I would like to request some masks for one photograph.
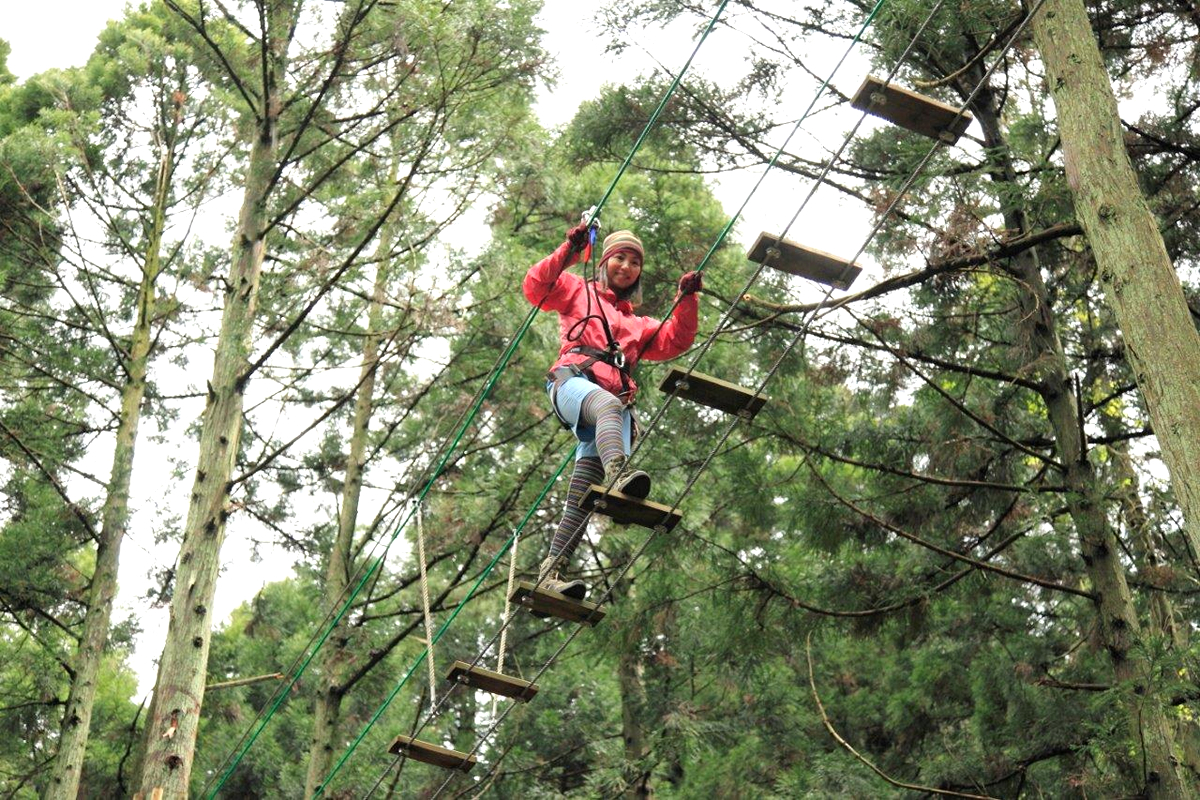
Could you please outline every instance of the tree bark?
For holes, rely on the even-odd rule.
[[[620,654],[618,668],[618,680],[621,697],[622,731],[625,758],[626,788],[623,796],[627,798],[647,798],[651,796],[649,774],[645,762],[648,752],[644,722],[644,716],[647,703],[642,676],[642,664],[638,653],[629,651],[627,646]]]
[[[79,786],[96,692],[96,681],[109,631],[113,601],[116,593],[119,555],[128,520],[128,505],[134,456],[146,383],[147,367],[152,344],[151,328],[155,310],[156,283],[161,270],[161,243],[175,158],[173,138],[169,138],[158,171],[150,229],[137,297],[137,315],[131,337],[129,355],[124,359],[127,378],[123,387],[112,464],[102,516],[102,523],[81,638],[74,660],[74,672],[62,723],[59,749],[53,764],[46,796],[52,800],[71,800],[79,794]]]
[[[645,720],[648,706],[643,676],[644,670],[641,652],[642,637],[635,628],[621,628],[617,675],[621,702],[622,738],[624,749],[624,766],[625,786],[622,796],[626,798],[646,798],[651,797],[650,772],[646,765],[649,750]],[[613,602],[632,602],[634,589],[630,582],[622,582],[613,587]],[[621,552],[613,559],[619,564],[629,557],[628,552]]]
[[[390,249],[392,238],[385,229],[377,254],[380,259],[368,314],[367,335],[364,341],[362,362],[336,538],[331,549],[325,580],[325,607],[331,608],[340,603],[353,573],[352,551],[362,487],[362,480],[369,426],[374,410],[374,393],[381,339],[380,327],[388,273],[386,255]],[[310,799],[329,771],[333,752],[333,739],[339,720],[344,689],[340,667],[348,657],[348,628],[344,616],[330,634],[330,647],[322,653],[319,673],[322,679],[321,691],[316,701],[305,790],[305,797]]]
[[[278,118],[286,57],[299,0],[269,3],[263,89],[247,169],[243,200],[232,248],[232,265],[226,286],[224,308],[204,414],[198,462],[175,578],[168,633],[160,661],[151,714],[147,721],[140,787],[147,798],[159,791],[171,798],[187,796],[204,689],[211,631],[211,610],[228,512],[229,481],[238,453],[243,421],[243,402],[266,235],[268,197],[278,158]]]
[[[1036,247],[1015,255],[1007,266],[1020,283],[1020,339],[1026,343],[1029,364],[1036,367],[1036,376],[1054,434],[1056,454],[1063,467],[1066,503],[1079,540],[1081,555],[1094,594],[1098,627],[1118,681],[1136,687],[1126,695],[1126,705],[1131,741],[1142,750],[1147,768],[1144,780],[1149,798],[1185,797],[1183,780],[1172,753],[1173,739],[1161,702],[1142,693],[1151,668],[1135,645],[1142,633],[1119,553],[1119,544],[1105,512],[1102,490],[1086,452],[1086,442],[1069,381],[1066,360],[1057,332],[1057,323],[1038,260]],[[983,129],[993,180],[1016,185],[1016,175],[1007,151],[994,96],[989,89],[978,93],[975,111]],[[1031,230],[1024,211],[1014,205],[1004,209],[1005,226],[1021,235]]]
[[[1047,78],[1056,107],[1067,178],[1077,214],[1100,268],[1100,277],[1123,334],[1127,356],[1144,397],[1176,497],[1182,510],[1192,557],[1200,557],[1200,336],[1191,320],[1185,298],[1154,217],[1141,192],[1125,149],[1117,105],[1082,0],[1049,0],[1031,24],[1035,41],[1045,63]]]
[[[1133,556],[1141,571],[1151,574],[1155,581],[1160,580],[1157,571],[1165,566],[1160,547],[1154,535],[1139,493],[1139,478],[1125,443],[1109,445],[1109,451],[1112,456],[1113,470],[1118,483],[1114,493],[1121,507],[1121,512]],[[1185,628],[1179,624],[1169,594],[1160,590],[1149,588],[1151,633],[1160,637],[1180,651],[1186,649],[1188,637]],[[1106,417],[1101,423],[1106,435],[1117,435],[1122,432],[1119,425],[1114,424],[1111,418]]]
[[[1121,511],[1134,559],[1140,570],[1151,575],[1154,581],[1163,580],[1157,570],[1165,565],[1161,555],[1161,543],[1153,530],[1139,494],[1139,478],[1126,446],[1122,443],[1109,446],[1118,485],[1115,492]],[[1149,587],[1150,615],[1150,631],[1180,653],[1186,652],[1188,641],[1187,625],[1181,625],[1168,593]],[[1193,720],[1176,717],[1169,720],[1177,747],[1176,751],[1180,761],[1186,768],[1192,782],[1200,776],[1200,726]],[[1106,434],[1116,434],[1119,428],[1108,416],[1101,422]]]

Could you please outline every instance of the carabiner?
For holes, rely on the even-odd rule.
[[[594,230],[600,230],[600,221],[598,215],[598,209],[596,205],[593,205],[581,215],[581,223],[587,225]]]

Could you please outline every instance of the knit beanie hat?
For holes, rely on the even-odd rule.
[[[636,252],[644,261],[645,256],[643,244],[639,238],[630,231],[626,230],[618,230],[608,235],[604,240],[602,248],[602,253],[599,264],[603,265],[609,257],[621,250],[628,250]]]
[[[609,258],[621,250],[636,252],[644,261],[645,257],[643,244],[639,238],[630,231],[626,230],[618,230],[608,235],[603,241],[602,254],[599,263],[599,284],[608,289],[608,275],[606,263]],[[624,291],[614,290],[619,297],[628,301],[635,307],[641,304],[642,300],[641,281],[640,273],[638,280]]]

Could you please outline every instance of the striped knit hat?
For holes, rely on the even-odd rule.
[[[621,250],[636,252],[644,261],[645,257],[643,244],[639,238],[630,231],[626,230],[619,230],[610,234],[604,239],[601,257],[599,261],[598,280],[601,286],[608,288],[608,274],[606,263],[609,258]],[[639,274],[637,281],[627,289],[623,291],[614,290],[620,299],[628,300],[634,308],[642,304],[641,275]]]
[[[639,238],[630,231],[626,230],[618,230],[610,234],[604,239],[601,256],[599,262],[601,266],[613,255],[622,250],[628,250],[636,252],[644,260],[645,256],[643,244]]]

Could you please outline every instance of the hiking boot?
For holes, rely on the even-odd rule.
[[[540,586],[548,590],[553,591],[576,600],[582,600],[586,596],[587,590],[586,584],[581,580],[577,579],[564,581],[559,578],[559,574],[557,570],[550,571],[554,561],[552,556],[542,562],[539,572],[543,576]]]
[[[639,499],[647,498],[651,489],[651,480],[648,474],[640,470],[626,470],[626,457],[621,457],[615,459],[605,467],[604,485],[626,495]]]

